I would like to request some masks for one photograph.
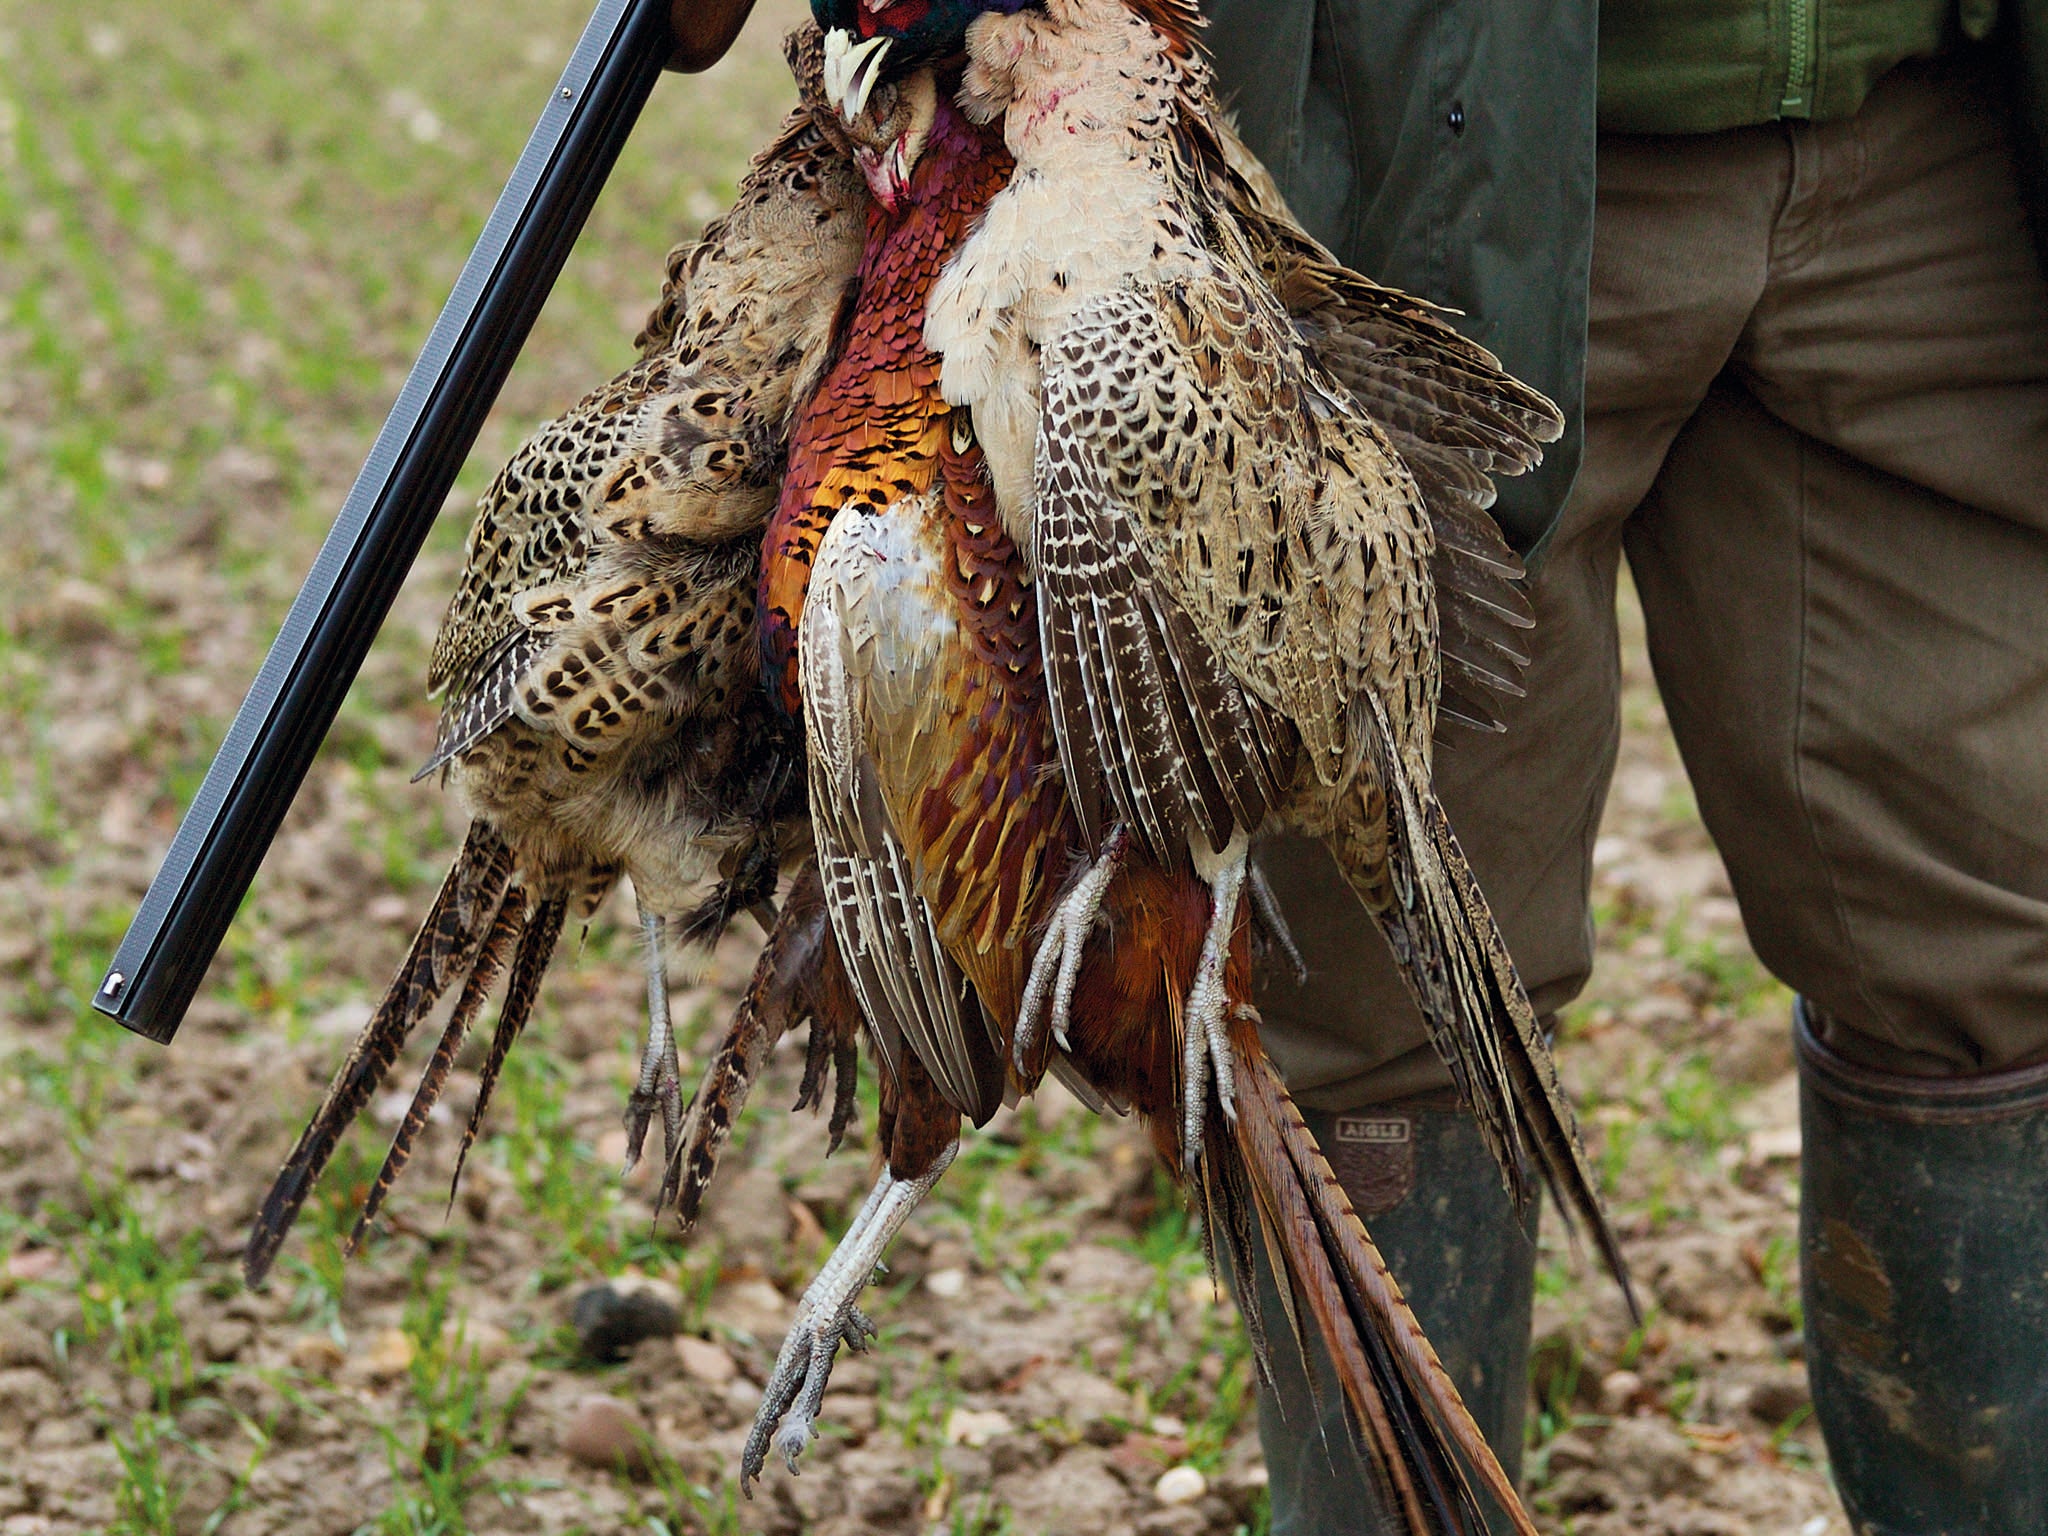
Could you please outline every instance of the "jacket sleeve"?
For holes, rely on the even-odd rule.
[[[1550,530],[1579,467],[1595,156],[1595,0],[1205,0],[1220,87],[1249,145],[1262,157],[1306,227],[1363,274],[1463,312],[1460,328],[1563,408],[1568,427],[1538,472],[1502,483],[1494,513],[1517,550],[1534,551]]]

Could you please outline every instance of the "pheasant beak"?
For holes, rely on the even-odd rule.
[[[899,212],[915,171],[928,144],[936,119],[939,92],[930,69],[921,69],[891,88],[895,94],[881,129],[891,135],[886,143],[856,145],[855,158],[877,202],[892,214]]]
[[[845,29],[834,29],[825,36],[823,83],[826,97],[835,104],[844,122],[850,126],[858,119],[880,77],[883,63],[896,39],[880,36],[857,42]]]

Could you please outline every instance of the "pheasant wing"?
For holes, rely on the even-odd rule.
[[[785,456],[788,416],[824,367],[860,255],[866,194],[857,170],[839,147],[800,112],[792,115],[743,180],[734,209],[672,254],[662,297],[640,338],[643,358],[522,444],[481,499],[465,548],[464,571],[435,641],[428,684],[444,697],[444,720],[430,770],[465,750],[515,714],[521,687],[550,646],[528,637],[532,593],[571,590],[602,562],[603,552],[672,537],[719,543],[758,527],[771,511]]]
[[[841,955],[886,1067],[900,1075],[907,1045],[949,1103],[980,1125],[1000,1106],[1004,1085],[1003,1051],[962,969],[948,954],[936,920],[919,889],[918,870],[888,804],[873,733],[887,730],[901,762],[893,778],[918,780],[937,772],[935,755],[948,750],[943,699],[960,662],[960,635],[928,551],[917,548],[940,493],[936,489],[877,515],[850,510],[834,521],[820,549],[800,633],[805,720],[810,748],[811,807],[821,875]]]
[[[1426,557],[1430,542],[1413,480],[1373,427],[1307,354],[1271,295],[1212,260],[1196,276],[1153,286],[1127,285],[1087,301],[1043,351],[1043,403],[1037,453],[1037,554],[1045,591],[1041,628],[1067,767],[1085,806],[1095,774],[1120,812],[1162,850],[1182,824],[1200,828],[1220,850],[1233,824],[1252,831],[1288,781],[1284,735],[1291,729],[1320,781],[1336,783],[1349,767],[1347,700],[1363,686],[1408,690],[1425,734],[1434,715],[1433,621]]]
[[[1299,226],[1264,170],[1227,125],[1219,121],[1206,159],[1211,182],[1243,230],[1260,271],[1318,361],[1373,420],[1414,477],[1431,521],[1443,675],[1439,714],[1477,728],[1498,730],[1495,696],[1520,693],[1518,677],[1529,661],[1520,636],[1534,621],[1520,582],[1524,567],[1486,511],[1495,499],[1494,477],[1523,473],[1541,461],[1542,447],[1562,435],[1562,415],[1543,395],[1506,373],[1492,354],[1457,331],[1438,307],[1350,272]]]

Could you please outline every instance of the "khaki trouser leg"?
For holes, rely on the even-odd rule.
[[[2002,122],[1967,61],[1896,71],[1851,123],[1762,128],[1693,139],[1603,139],[1593,265],[1585,471],[1533,585],[1536,659],[1502,737],[1461,737],[1438,759],[1438,788],[1542,1013],[1573,998],[1590,972],[1589,859],[1618,743],[1617,570],[1625,549],[1642,597],[1657,678],[1706,821],[1726,859],[1752,941],[1772,970],[1825,1008],[1824,1042],[1846,1059],[1880,1071],[1972,1075],[2048,1058],[2048,289],[2022,227]],[[1305,1103],[1331,1112],[1384,1103],[1445,1084],[1390,962],[1319,849],[1290,844],[1263,855],[1313,973],[1306,987],[1271,979],[1260,997],[1269,1045]],[[1315,1510],[1371,1506],[1353,1462],[1322,1475],[1295,1442],[1314,1409],[1284,1402],[1263,1406],[1276,1451],[1275,1531],[1321,1530]],[[1301,1490],[1298,1509],[1282,1508],[1283,1480]]]
[[[1500,737],[1456,732],[1438,758],[1438,788],[1541,1013],[1575,997],[1591,970],[1590,856],[1619,738],[1615,579],[1624,544],[1643,600],[1661,692],[1760,956],[1835,1020],[1829,1044],[1873,1065],[1921,1071],[1982,1071],[2048,1054],[2048,310],[2048,291],[2021,222],[2002,122],[1963,65],[1897,70],[1851,123],[1761,128],[1695,138],[1602,140],[1589,343],[1586,469],[1533,581],[1535,659]],[[1268,977],[1260,998],[1269,1046],[1304,1103],[1334,1111],[1439,1088],[1447,1083],[1379,940],[1318,847],[1292,842],[1262,855],[1312,972],[1306,987]]]

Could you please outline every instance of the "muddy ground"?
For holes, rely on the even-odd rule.
[[[174,1048],[145,1045],[88,1014],[84,1003],[581,18],[581,1],[275,3],[227,14],[198,2],[4,0],[0,20],[0,683],[9,719],[0,766],[0,1534],[60,1532],[952,1532],[1188,1536],[1265,1528],[1242,1334],[1203,1276],[1199,1239],[1150,1168],[1138,1131],[1058,1100],[1006,1116],[962,1158],[876,1288],[881,1347],[841,1366],[807,1473],[738,1500],[730,1469],[792,1303],[866,1181],[864,1142],[826,1162],[819,1126],[789,1114],[799,1059],[778,1057],[703,1228],[686,1242],[652,1222],[646,1178],[618,1179],[619,1119],[642,1003],[629,914],[614,903],[558,964],[458,1198],[443,1209],[452,1145],[476,1083],[462,1073],[368,1251],[344,1262],[341,1239],[401,1100],[382,1099],[310,1208],[268,1291],[244,1291],[235,1261],[260,1194],[408,938],[460,834],[432,787],[407,784],[433,733],[420,685],[426,641],[456,565],[467,499],[526,427],[620,365],[670,239],[717,208],[783,100],[769,4],[735,59],[697,85],[663,87]],[[1546,1531],[1687,1536],[1838,1532],[1797,1351],[1796,1115],[1784,996],[1751,958],[1632,638],[1624,757],[1598,851],[1602,954],[1593,990],[1569,1016],[1561,1052],[1654,1316],[1632,1333],[1609,1287],[1547,1247],[1538,1313],[1528,1496]],[[570,1311],[601,1283],[667,1305],[677,1328],[604,1365],[585,1359]],[[713,1028],[751,960],[744,937],[672,975],[683,1017]]]

